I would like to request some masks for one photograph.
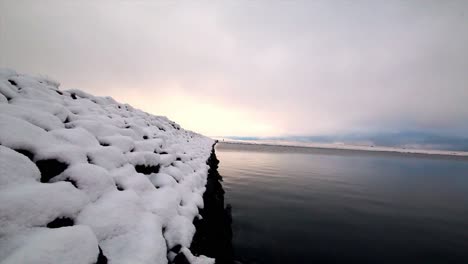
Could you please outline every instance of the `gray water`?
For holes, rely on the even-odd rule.
[[[468,263],[468,161],[458,158],[373,152],[233,144],[219,143],[215,150],[220,163],[219,172],[223,176],[226,202],[232,205],[233,226],[233,244],[235,257],[243,263],[437,263]]]

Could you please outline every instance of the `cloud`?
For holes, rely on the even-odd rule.
[[[190,2],[140,1],[50,1],[46,2],[5,0],[2,13],[0,64],[31,73],[45,73],[59,79],[65,87],[83,89],[96,94],[111,95],[121,101],[130,101],[135,106],[166,115],[191,129],[211,135],[260,135],[341,133],[356,131],[392,131],[416,129],[452,134],[466,134],[468,130],[468,87],[468,31],[468,4],[464,1],[249,1],[202,1]],[[209,126],[206,120],[209,112],[217,112],[218,127]]]

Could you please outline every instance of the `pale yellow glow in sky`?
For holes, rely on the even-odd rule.
[[[270,136],[277,135],[279,129],[262,120],[258,117],[241,109],[231,109],[211,99],[196,98],[178,89],[169,89],[170,92],[162,94],[160,89],[158,93],[142,94],[140,89],[136,89],[132,91],[128,89],[118,89],[121,93],[117,93],[112,97],[121,102],[126,102],[134,107],[152,114],[165,116],[179,124],[185,129],[191,130],[209,136],[228,136],[232,135],[239,136]],[[143,89],[147,91],[151,89]]]
[[[468,1],[342,1],[348,4],[338,4],[334,1],[242,1],[159,1],[149,0],[127,1],[0,0],[0,66],[14,69],[21,73],[48,75],[62,83],[62,89],[77,88],[95,95],[109,96],[155,115],[165,115],[185,128],[211,136],[299,136],[418,131],[463,136],[468,135],[468,73]],[[430,2],[422,8],[421,2]]]

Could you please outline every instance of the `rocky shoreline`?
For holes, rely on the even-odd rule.
[[[182,247],[178,245],[169,250],[168,255],[168,260],[173,259],[172,264],[196,264],[189,260],[192,254],[195,256],[205,256],[214,259],[216,264],[231,264],[235,263],[233,255],[232,240],[232,226],[231,205],[227,204],[225,207],[224,198],[225,192],[221,183],[223,180],[218,171],[219,161],[216,156],[215,147],[218,142],[217,140],[212,146],[211,154],[205,163],[209,166],[208,171],[206,189],[203,195],[204,208],[199,208],[199,213],[201,217],[194,219],[193,223],[196,229],[190,248],[190,253],[185,252]]]
[[[211,213],[198,213],[205,203],[207,208],[213,207],[203,192],[214,193],[216,198],[220,192],[213,190],[207,173],[217,176],[213,147],[214,140],[183,128],[165,117],[152,115],[116,101],[110,97],[97,97],[79,90],[61,90],[57,82],[44,78],[19,74],[12,70],[0,69],[0,178],[0,259],[2,263],[107,263],[171,263],[182,258],[193,264],[212,264],[215,260],[197,253],[195,257],[189,249],[196,231],[194,219],[211,219]],[[208,228],[213,228],[210,221]]]
[[[231,225],[232,221],[231,212],[231,207],[229,204],[225,206],[224,199],[224,190],[221,183],[222,177],[218,171],[218,167],[219,161],[216,156],[215,149],[216,141],[212,148],[211,154],[207,161],[207,165],[210,167],[208,171],[206,190],[203,195],[204,204],[204,208],[200,210],[201,219],[195,219],[194,223],[196,230],[190,249],[193,254],[200,255],[204,255],[215,259],[216,264],[229,264],[234,263],[232,243],[232,230]],[[187,263],[182,256],[176,259],[176,264]]]

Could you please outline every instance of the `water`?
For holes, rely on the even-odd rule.
[[[233,226],[233,245],[236,258],[244,263],[437,263],[468,263],[468,161],[458,158],[335,150],[324,150],[307,148],[229,144],[219,143],[215,150],[220,163],[219,172],[223,176],[226,202],[232,204]]]

